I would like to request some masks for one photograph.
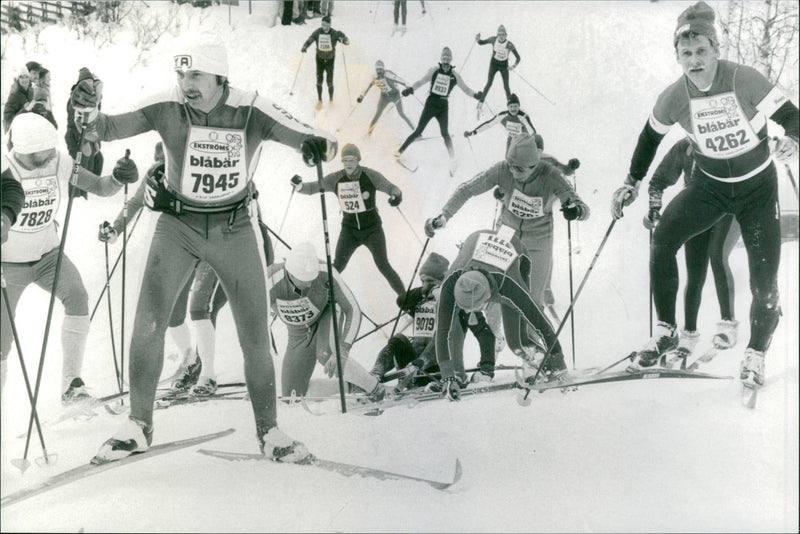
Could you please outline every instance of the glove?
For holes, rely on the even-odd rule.
[[[432,218],[427,219],[424,228],[425,232],[428,237],[433,238],[436,230],[442,228],[446,225],[447,219],[442,213],[438,217]]]
[[[580,162],[578,158],[571,158],[568,162],[568,167],[573,170],[577,170],[580,166]]]
[[[290,182],[294,190],[294,191],[299,192],[302,188],[302,178],[298,175],[294,175],[290,180]]]
[[[443,379],[443,394],[451,401],[457,401],[461,399],[460,387],[455,377],[447,377]]]
[[[307,52],[307,48],[306,47],[302,47],[301,50],[302,53],[306,53]]]
[[[588,214],[588,209],[585,204],[579,201],[574,201],[561,206],[562,214],[567,221],[578,220],[584,220]]]
[[[139,177],[138,170],[134,161],[129,158],[130,150],[126,150],[125,156],[117,161],[112,171],[113,178],[120,184],[128,184],[135,183]]]
[[[501,187],[496,187],[493,192],[494,198],[497,200],[501,200],[503,199],[505,194],[504,193],[500,188]]]
[[[645,228],[652,231],[656,227],[660,218],[660,211],[662,207],[662,191],[651,190],[649,196],[649,208],[648,215],[643,218],[643,224]]]
[[[396,195],[391,195],[388,200],[389,205],[393,207],[397,207],[402,201],[402,195],[401,193]]]
[[[364,97],[362,96],[358,96],[357,99],[357,103],[361,103],[362,102]]]
[[[302,143],[301,148],[303,160],[308,166],[313,166],[324,161],[328,161],[335,156],[336,150],[336,143],[332,142],[330,147],[327,139],[317,136],[310,136]]]
[[[324,370],[326,374],[330,378],[336,376],[337,372],[337,359],[335,354],[331,354],[324,366]],[[349,349],[343,346],[340,346],[341,356],[342,368],[343,372],[349,355]]]
[[[10,217],[5,213],[0,214],[0,242],[5,243],[8,237],[8,233],[12,225]]]
[[[116,242],[118,235],[116,231],[112,225],[108,221],[104,221],[99,227],[98,236],[98,240],[105,243],[112,244]]]
[[[476,134],[476,131],[474,130],[470,131],[465,131],[464,133],[464,137],[467,138]]]
[[[91,78],[87,78],[79,82],[75,87],[70,96],[70,101],[75,111],[75,121],[80,130],[82,124],[90,124],[97,117],[99,101],[98,86],[102,83]]]
[[[484,98],[484,94],[482,90],[480,91],[479,91],[474,94],[474,98],[479,101],[483,102]]]
[[[409,86],[402,90],[401,95],[405,97],[410,95],[413,94],[414,90],[413,87]]]
[[[618,188],[612,195],[611,211],[613,219],[620,219],[623,215],[622,208],[631,204],[634,202],[638,195],[638,189],[641,183],[641,181],[635,179],[629,174],[628,174],[622,187]]]
[[[798,150],[798,141],[788,136],[774,138],[776,142],[774,149],[775,158],[782,162],[786,162],[797,156]]]
[[[480,33],[477,33],[475,37],[476,42],[480,40]]]
[[[510,71],[515,69],[518,65],[518,63],[514,63],[516,64],[511,65],[509,68]]]

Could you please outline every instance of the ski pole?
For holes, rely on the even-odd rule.
[[[594,374],[598,375],[603,373],[621,363],[625,361],[626,360],[632,360],[633,358],[637,353],[634,351],[621,359],[616,361],[613,363],[602,369],[596,373]]]
[[[376,326],[376,327],[362,335],[357,337],[354,341],[354,343],[378,331],[396,319],[392,318],[388,320]]]
[[[62,264],[74,197],[68,194],[67,208],[56,263],[47,316],[45,326],[33,397],[27,432],[25,448],[22,462],[27,460],[33,423],[36,418],[36,406],[42,379],[43,369],[56,296],[56,292]],[[74,160],[70,179],[70,183],[75,187],[83,155],[79,149]],[[82,121],[82,128],[78,146],[82,146],[88,124],[87,124],[85,115]]]
[[[467,55],[462,65],[461,70],[462,74],[465,71],[466,65],[469,58],[474,47],[477,42],[474,38],[470,47]]]
[[[43,452],[45,463],[50,464],[50,456],[47,452],[38,415],[35,409],[35,403],[25,363],[10,301],[7,290],[6,281],[1,269],[0,271],[0,286],[2,289],[2,294],[8,316],[20,363],[27,392],[33,411],[36,426]],[[12,463],[23,472],[29,467],[30,463],[27,459],[12,459]]]
[[[574,302],[573,281],[572,235],[571,228],[571,221],[567,220],[568,237],[569,259],[568,263],[569,275],[570,301]],[[575,328],[574,313],[570,314],[571,330],[571,341],[572,351],[573,369],[576,369],[576,359],[575,336]]]
[[[647,285],[649,285],[649,334],[651,338],[653,335],[653,303],[654,297],[651,283]],[[652,249],[653,233],[652,227],[649,231],[649,245]]]
[[[90,323],[93,318],[105,293],[109,288],[110,280],[114,273],[122,257],[122,251],[120,251],[111,270],[109,275],[106,279],[105,284],[93,308],[92,313],[90,317]],[[134,231],[142,212],[140,210],[131,227],[131,231],[129,233],[129,238],[133,233]]]
[[[348,96],[348,105],[352,105],[351,103],[352,101],[350,88],[349,79],[345,54],[343,49],[342,54],[342,56],[345,73],[346,81]]]
[[[293,187],[291,192],[290,195],[281,223],[279,227],[278,233],[281,233],[285,223],[293,197],[295,193],[295,188]],[[294,175],[297,176],[299,175]]]
[[[346,117],[339,127],[336,129],[336,133],[340,131],[344,125],[352,115],[358,105],[358,103],[354,106],[352,106],[351,110]]]
[[[127,226],[128,208],[128,184],[126,183],[123,189],[124,198],[123,213],[123,233],[122,256],[122,273],[121,296],[120,356],[119,385],[121,391],[124,380],[125,360],[125,307],[126,285],[127,240],[128,240]],[[126,149],[124,158],[128,160],[130,156],[130,149]]]
[[[392,332],[389,338],[390,340],[395,335],[397,326],[405,308],[410,290],[418,270],[419,269],[425,252],[430,241],[430,238],[427,238],[423,245],[422,251],[420,255],[414,270],[407,289],[404,295],[403,302],[397,315],[392,330]]]
[[[339,337],[338,324],[335,303],[334,283],[330,247],[330,243],[326,205],[325,200],[325,191],[323,183],[322,158],[322,153],[315,154],[317,176],[323,223],[326,260],[329,291],[329,298],[337,368],[339,389],[342,413],[347,413],[346,405],[343,374],[343,365]]]
[[[798,186],[796,182],[788,162],[784,162],[784,165],[788,176],[798,199],[800,200],[800,194],[798,191]]]
[[[470,140],[469,137],[466,137],[467,142],[471,152],[475,161],[476,165],[480,166],[480,164],[478,161],[478,159]]]
[[[519,78],[529,86],[545,100],[552,105],[555,106],[556,104],[548,98],[529,82],[520,74],[515,69],[511,71],[516,74]]]
[[[294,79],[289,93],[290,96],[293,96],[293,90],[295,86],[299,73],[302,62],[305,55],[304,53],[303,53],[300,58]]]
[[[554,341],[548,348],[536,373],[533,378],[532,383],[535,384],[536,380],[556,345],[558,337],[566,323],[567,318],[572,314],[575,303],[579,297],[600,255],[610,235],[617,220],[613,218],[592,260],[571,302],[554,335]],[[529,388],[522,400],[527,400],[531,390]]]
[[[397,211],[398,211],[406,223],[409,228],[412,232],[417,240],[420,244],[424,244],[423,243],[420,237],[414,229],[413,227],[407,218],[402,211],[399,206],[396,206]]]
[[[580,237],[580,224],[576,223],[576,243],[573,251],[575,255],[580,254],[581,250]],[[573,168],[572,181],[573,188],[577,194],[577,188],[576,173],[574,172],[577,168]]]
[[[269,226],[265,225],[269,233],[270,233],[281,243],[289,250],[292,250],[292,247],[275,232]]]
[[[110,333],[112,353],[112,358],[114,363],[115,375],[121,393],[122,391],[119,381],[120,372],[117,359],[116,346],[112,309],[112,299],[110,289],[106,293]],[[106,279],[109,280],[110,276],[108,242],[104,242],[105,256],[105,265]]]

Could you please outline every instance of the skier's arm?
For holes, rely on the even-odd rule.
[[[658,147],[665,134],[658,133],[648,120],[639,136],[631,161],[629,171],[630,176],[639,181],[643,179],[646,175],[651,164],[654,158]]]
[[[310,45],[316,41],[318,35],[321,31],[322,30],[318,29],[314,31],[304,43],[301,49],[304,53],[307,50]]]
[[[298,191],[298,193],[306,195],[312,195],[320,192],[319,182],[315,180],[310,182],[303,182],[301,187]],[[322,185],[326,192],[333,191],[338,180],[337,172],[331,173],[323,177],[322,181]]]
[[[430,81],[432,76],[436,72],[437,68],[433,67],[420,79],[412,85],[412,89],[416,90],[422,86]]]
[[[498,172],[497,173],[498,164],[478,174],[470,180],[459,185],[451,197],[445,204],[442,209],[442,213],[448,220],[452,218],[459,209],[471,198],[487,191],[491,190],[494,186],[499,185]]]
[[[342,334],[340,341],[344,349],[348,351],[353,344],[360,328],[361,320],[361,310],[354,296],[337,271],[333,270],[334,291],[336,303],[342,312],[344,319],[340,327]]]
[[[800,115],[797,108],[792,102],[788,100],[778,108],[770,117],[773,121],[783,127],[785,135],[793,139],[798,142],[800,126]]]
[[[146,180],[143,179],[133,197],[129,198],[127,206],[127,216],[126,220],[129,225],[139,211],[143,208],[144,202],[144,195],[146,187]],[[113,227],[117,235],[121,235],[123,230],[123,222],[124,206],[118,214],[113,223]]]
[[[256,128],[260,128],[261,139],[275,141],[300,151],[302,150],[303,143],[311,137],[319,137],[326,141],[325,154],[323,154],[324,161],[331,161],[337,152],[337,144],[335,138],[300,121],[281,107],[265,97],[257,96],[254,102],[254,109],[250,122],[261,121]]]
[[[363,99],[367,94],[371,88],[374,84],[375,79],[373,78],[365,89],[360,96],[361,99]]]
[[[683,138],[672,146],[657,167],[650,181],[649,190],[651,194],[655,192],[660,193],[677,182],[684,169],[684,160],[689,141],[687,138]]]
[[[521,57],[516,48],[510,41],[508,44],[508,48],[511,53],[515,56],[516,60],[514,64],[511,68],[515,68],[520,62],[521,61]]]
[[[485,121],[474,128],[473,131],[476,134],[480,132],[488,129],[500,123],[501,119],[499,113],[490,118],[489,120]]]
[[[402,196],[402,193],[400,189],[390,182],[379,172],[368,168],[363,168],[368,177],[378,191],[381,191],[391,196]]]
[[[19,181],[14,178],[10,169],[4,169],[1,176],[0,199],[0,210],[4,216],[8,219],[9,226],[13,225],[16,221],[18,215],[24,205],[25,199],[25,192]]]
[[[401,85],[405,87],[409,86],[408,85],[404,80],[391,71],[387,70],[386,70],[384,75],[387,80],[388,81],[396,83]]]
[[[347,37],[344,33],[340,31],[336,31],[336,35],[338,40],[344,44],[346,46],[347,46],[351,43]]]
[[[489,38],[485,39],[477,39],[476,41],[479,45],[492,44],[496,41],[496,36],[490,36]]]
[[[478,98],[477,92],[473,91],[469,86],[467,86],[462,77],[453,69],[453,74],[456,80],[457,86],[466,94],[474,98]]]
[[[522,113],[522,112],[518,115],[521,115],[524,122],[529,128],[532,135],[536,133],[536,130],[532,123],[531,119],[530,121],[530,116],[526,113]]]

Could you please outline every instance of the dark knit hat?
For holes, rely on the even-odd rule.
[[[716,31],[714,24],[715,18],[715,14],[712,8],[703,1],[699,1],[685,10],[679,15],[677,27],[674,36],[674,44],[676,47],[680,37],[688,33],[693,33],[706,36],[713,42],[718,42]]]
[[[491,287],[488,280],[484,274],[478,271],[469,271],[462,274],[457,281],[454,288],[454,297],[457,305],[463,310],[469,312],[476,311],[482,308],[489,300],[491,296]]]
[[[355,156],[360,162],[361,158],[360,150],[354,144],[348,143],[343,148],[341,154],[342,159],[347,156]]]
[[[94,78],[94,76],[92,72],[86,67],[82,67],[79,71],[78,82],[82,81],[85,79],[90,79]]]
[[[449,260],[438,253],[432,252],[420,269],[420,276],[425,275],[429,276],[439,281],[443,281],[449,266]]]
[[[323,16],[321,20],[322,22],[331,23],[331,17],[328,15],[324,16]]]
[[[507,103],[508,105],[515,104],[520,104],[520,101],[517,95],[515,94],[511,94],[509,98]]]

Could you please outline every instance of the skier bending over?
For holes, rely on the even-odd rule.
[[[368,135],[372,135],[375,125],[388,105],[394,103],[399,115],[408,125],[413,130],[414,126],[405,114],[403,110],[401,97],[397,85],[408,86],[405,82],[398,77],[395,73],[390,70],[386,70],[382,61],[378,60],[375,64],[375,75],[363,93],[357,97],[357,102],[360,103],[374,84],[381,92],[375,114],[369,125]]]

